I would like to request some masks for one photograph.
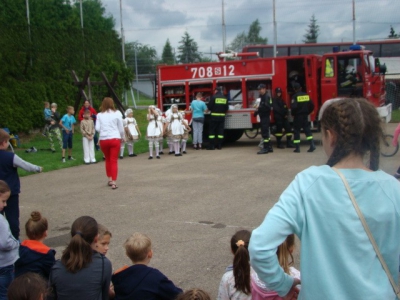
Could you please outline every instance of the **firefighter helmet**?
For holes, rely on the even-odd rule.
[[[346,74],[355,74],[356,72],[355,73],[355,69],[352,65],[348,65],[346,68]]]
[[[282,89],[279,87],[278,86],[275,90],[275,93],[282,93]]]

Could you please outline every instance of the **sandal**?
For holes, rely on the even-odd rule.
[[[111,181],[108,181],[108,184],[106,185],[111,186],[113,185],[113,181],[109,180]]]
[[[118,188],[118,187],[114,182],[111,186],[111,189],[114,190]]]

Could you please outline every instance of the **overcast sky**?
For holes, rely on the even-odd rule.
[[[123,24],[126,42],[138,41],[156,48],[159,57],[168,37],[173,48],[177,48],[183,34],[186,30],[199,45],[199,52],[208,53],[211,48],[214,53],[222,50],[222,0],[122,0],[123,18]],[[278,43],[301,43],[312,14],[314,13],[321,31],[317,42],[352,41],[353,36],[352,13],[352,0],[276,0],[276,14],[278,38]],[[400,34],[400,0],[355,0],[356,6],[356,39],[360,40],[385,38],[389,35],[390,25]],[[227,44],[231,42],[238,33],[248,30],[250,24],[258,18],[262,26],[261,37],[268,37],[268,43],[273,44],[273,29],[272,0],[224,0]],[[116,22],[115,29],[120,32],[120,11],[119,0],[102,0],[108,14],[112,15]]]

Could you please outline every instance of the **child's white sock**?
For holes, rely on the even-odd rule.
[[[123,156],[125,147],[125,143],[121,143],[120,152],[120,156]]]
[[[171,142],[169,142],[168,146],[169,144],[169,151],[172,152],[173,150],[174,144]]]
[[[180,153],[180,151],[179,140],[178,142],[174,142],[175,154],[175,155]]]
[[[134,153],[133,148],[133,143],[129,143],[128,145],[128,149],[129,155],[132,155]]]
[[[181,146],[182,152],[186,151],[187,140],[186,142],[186,140],[182,140],[181,142]]]
[[[151,141],[149,141],[149,156],[152,157],[153,155],[153,142]]]
[[[159,141],[155,142],[155,147],[156,155],[158,158],[159,154],[159,142],[157,142]]]
[[[162,139],[159,143],[159,151],[162,152],[163,152],[163,141]]]

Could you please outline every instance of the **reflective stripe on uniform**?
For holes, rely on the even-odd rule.
[[[269,139],[264,139],[263,143],[264,142],[268,142],[267,143],[271,140]]]
[[[215,135],[209,135],[209,139],[214,139],[215,137]]]
[[[216,104],[227,104],[227,99],[223,98],[216,98],[215,101]]]
[[[211,113],[211,116],[225,116],[225,113]]]
[[[295,144],[299,144],[300,142],[300,140],[294,140],[293,143]]]
[[[282,137],[284,135],[281,133],[276,133],[275,136],[278,137]]]
[[[310,136],[305,139],[309,140],[312,140],[313,138],[314,137]]]
[[[219,139],[223,139],[225,137],[223,135],[219,135],[217,136]]]
[[[286,136],[289,136],[287,137],[294,135],[291,133],[287,133]]]
[[[297,102],[306,102],[310,101],[310,97],[308,95],[304,95],[302,96],[297,96]]]

